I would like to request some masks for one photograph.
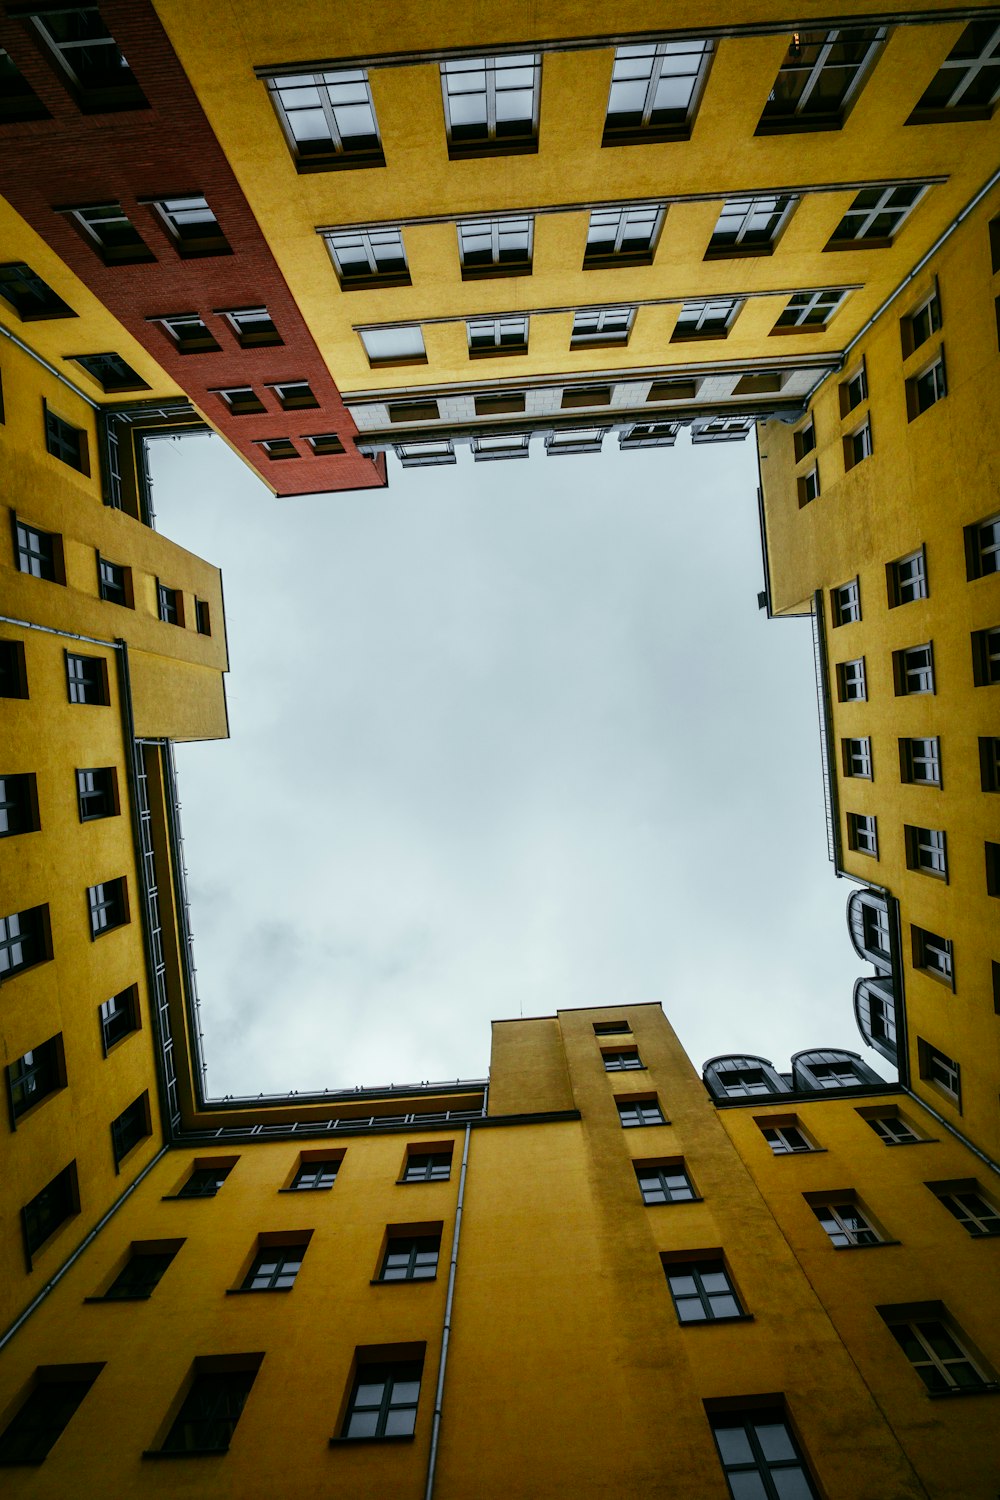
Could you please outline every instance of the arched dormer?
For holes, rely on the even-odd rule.
[[[892,926],[888,903],[885,896],[869,888],[852,890],[847,903],[848,928],[852,944],[859,958],[872,964],[882,972],[890,971],[892,958]]]
[[[854,1010],[859,1029],[868,1044],[895,1066],[897,1062],[897,1028],[896,1005],[891,982],[888,977],[858,978],[854,987]]]
[[[787,1084],[768,1059],[752,1055],[723,1055],[709,1060],[703,1067],[703,1079],[713,1097],[717,1100],[762,1097],[789,1092]]]
[[[795,1054],[792,1059],[793,1085],[796,1091],[817,1092],[874,1084],[880,1085],[884,1082],[857,1054],[841,1049],[816,1049]]]

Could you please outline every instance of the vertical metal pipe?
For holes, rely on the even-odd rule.
[[[434,1490],[443,1403],[443,1395],[451,1329],[455,1285],[471,1133],[471,1124],[466,1123],[466,1128],[455,1216],[447,1295],[443,1326],[438,1376],[435,1399],[432,1433],[424,1500],[432,1500]]]

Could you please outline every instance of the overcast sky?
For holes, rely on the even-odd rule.
[[[158,529],[223,568],[231,667],[227,687],[232,739],[177,749],[210,1093],[217,1095],[477,1077],[488,1069],[491,1020],[578,1006],[660,1001],[696,1065],[717,1052],[750,1050],[786,1067],[791,1051],[824,1044],[862,1050],[850,1003],[858,966],[845,929],[848,882],[836,880],[827,858],[809,622],[768,621],[755,602],[762,583],[753,441],[692,448],[685,433],[672,449],[531,460],[404,471],[390,458],[389,490],[276,501],[216,437],[155,442],[152,449]]]

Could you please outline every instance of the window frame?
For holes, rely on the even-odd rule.
[[[671,1253],[661,1254],[661,1261],[679,1326],[685,1328],[715,1323],[749,1322],[753,1316],[747,1313],[722,1252],[707,1252],[693,1253],[690,1258],[674,1259]],[[737,1311],[716,1313],[714,1299],[730,1299]],[[712,1289],[706,1285],[706,1277],[721,1277],[725,1284],[724,1288]],[[685,1309],[700,1307],[703,1316],[684,1317],[681,1304]],[[674,1280],[687,1280],[693,1284],[690,1291],[675,1287]]]
[[[510,52],[444,59],[439,66],[446,139],[449,159],[453,161],[512,154],[532,154],[538,151],[542,56],[541,52]],[[529,68],[532,74],[530,116],[520,116],[521,128],[506,134],[497,134],[502,121],[497,99],[505,93],[516,94],[525,93],[525,83],[512,84],[509,89],[498,89],[497,74],[507,70],[513,73],[526,72]],[[456,138],[456,125],[452,118],[450,97],[470,96],[481,92],[485,100],[485,117],[483,133]],[[483,88],[474,90],[449,89],[448,78],[482,72]],[[464,124],[460,129],[472,129]]]
[[[873,761],[870,735],[861,737],[844,737],[841,741],[843,772],[845,777],[857,779],[873,780]]]
[[[131,566],[113,563],[98,551],[96,556],[98,579],[98,592],[102,601],[113,603],[121,607],[134,609],[134,598]]]
[[[903,827],[907,869],[948,883],[947,836],[945,830],[904,823]]]
[[[25,971],[52,958],[51,930],[48,904],[41,904],[0,916],[0,979],[8,981]],[[16,922],[16,930],[11,931],[11,922]],[[16,961],[11,960],[16,951]]]
[[[738,195],[725,199],[717,222],[703,257],[704,260],[722,260],[769,256],[773,253],[800,201],[800,195],[792,193],[772,193],[774,194]],[[740,218],[734,239],[722,238],[724,220]],[[766,226],[763,232],[755,230],[754,218],[766,213]],[[768,203],[773,203],[774,207],[767,211]],[[759,233],[761,237],[749,238]]]
[[[850,293],[851,288],[827,288],[813,291],[804,290],[793,293],[771,330],[771,335],[786,335],[825,332],[833,319],[840,310]],[[816,312],[822,313],[822,317],[813,317]]]
[[[926,975],[955,992],[955,969],[953,940],[945,938],[911,922],[911,960],[913,969]]]
[[[838,628],[847,624],[860,622],[862,618],[860,595],[860,582],[858,575],[844,584],[830,588],[831,624],[832,628]]]
[[[689,298],[681,304],[678,314],[678,319],[671,334],[670,342],[687,342],[702,339],[706,340],[727,338],[747,299],[737,297]],[[729,305],[723,323],[709,323],[709,315],[713,307],[720,307],[724,304]],[[696,319],[681,323],[685,313],[698,308]]]
[[[826,1234],[833,1250],[850,1250],[872,1248],[893,1242],[865,1208],[861,1205],[854,1192],[845,1192],[819,1195],[807,1194],[806,1199],[814,1215]]]
[[[121,876],[89,886],[86,891],[89,911],[91,940],[95,940],[129,924],[131,919],[127,877]]]
[[[666,1206],[682,1203],[703,1201],[697,1191],[683,1158],[678,1157],[664,1160],[646,1161],[636,1160],[632,1162],[640,1195],[644,1206]],[[644,1186],[643,1177],[651,1180]]]
[[[132,984],[98,1005],[98,1021],[101,1033],[103,1055],[107,1057],[113,1049],[142,1027],[137,984]]]
[[[387,1359],[362,1358],[370,1351],[356,1350],[354,1372],[338,1437],[330,1441],[339,1443],[401,1441],[412,1440],[415,1433],[423,1375],[423,1350],[418,1357]],[[376,1412],[374,1432],[352,1432],[351,1427],[358,1414]],[[386,1430],[395,1411],[412,1413],[409,1430],[390,1432]],[[358,1395],[365,1386],[372,1387],[380,1384],[383,1388],[379,1401],[360,1405]],[[418,1387],[412,1400],[393,1402],[392,1395],[397,1386],[414,1386]]]
[[[297,172],[301,174],[322,171],[384,167],[385,163],[377,117],[367,68],[351,68],[274,75],[263,80]],[[313,136],[317,148],[309,149],[310,138],[297,139],[290,115],[299,111],[290,111],[282,92],[293,87],[316,91],[318,104],[302,106],[303,111],[321,112],[327,131],[326,137]],[[351,110],[368,107],[373,130],[368,134],[358,131],[356,139],[366,143],[352,148],[337,118],[338,109]],[[358,88],[365,88],[365,100],[345,100],[335,103],[330,94],[331,88],[343,89]]]
[[[975,687],[987,687],[1000,684],[1000,625],[971,632],[970,640],[972,653],[973,680]]]
[[[440,1263],[442,1233],[440,1226],[434,1228],[423,1225],[391,1225],[388,1229],[377,1273],[371,1284],[385,1285],[408,1282],[427,1282],[436,1280]],[[401,1274],[388,1274],[398,1269]]]
[[[665,1116],[657,1094],[630,1094],[616,1097],[615,1102],[618,1113],[620,1126],[625,1129],[659,1127],[670,1123]],[[636,1118],[626,1118],[629,1113],[634,1114]]]
[[[16,1130],[20,1122],[46,1100],[66,1086],[67,1080],[62,1032],[59,1032],[26,1051],[6,1065],[4,1072],[11,1130]]]
[[[115,112],[149,108],[148,102],[113,35],[105,27],[103,36],[59,40],[46,25],[49,15],[43,10],[30,15],[28,19],[47,54],[52,58],[61,77],[84,114]],[[102,46],[108,51],[114,48],[126,77],[118,83],[88,84],[73,63],[71,54],[79,49],[93,51],[96,46]],[[99,25],[104,25],[97,3],[66,8],[71,13],[92,13],[97,16]]]
[[[530,330],[530,315],[526,313],[483,315],[467,319],[465,324],[468,344],[469,359],[503,357],[528,353]],[[475,340],[488,332],[492,333],[493,343],[483,341],[476,345]],[[520,326],[520,336],[513,337],[515,324]],[[509,335],[505,343],[505,334]]]
[[[898,742],[900,762],[900,778],[902,783],[936,787],[940,789],[943,785],[941,767],[940,739],[936,736],[900,738]],[[918,769],[925,766],[929,768],[929,775],[917,775]],[[933,748],[916,751],[916,746]]]
[[[904,1305],[900,1307],[880,1306],[876,1309],[931,1397],[971,1395],[998,1388],[997,1378],[979,1354],[970,1352],[962,1334],[942,1303]],[[934,1348],[934,1336],[921,1330],[921,1324],[926,1328],[938,1327],[937,1342],[942,1332],[956,1348],[957,1354],[946,1359]],[[977,1378],[966,1385],[955,1378],[949,1365],[967,1364]],[[908,1333],[910,1343],[918,1345],[923,1357],[915,1358],[907,1348],[903,1329]]]
[[[456,229],[461,280],[487,279],[509,276],[529,276],[533,271],[534,216],[530,214],[511,214],[456,220]],[[481,253],[470,248],[472,240],[485,241],[487,227],[489,231],[490,260],[469,261],[469,253]],[[506,236],[523,238],[525,247],[522,255],[505,255],[504,240]]]
[[[39,830],[41,825],[38,810],[36,773],[0,774],[0,839],[16,837]]]
[[[905,381],[906,402],[908,421],[912,422],[948,395],[944,350],[941,344],[932,359]]]
[[[961,1112],[962,1106],[961,1075],[961,1064],[922,1038],[917,1037],[918,1071],[921,1080],[933,1086]]]
[[[726,1401],[715,1408],[709,1403],[705,1404],[722,1471],[731,1494],[735,1492],[729,1480],[729,1474],[756,1474],[767,1500],[781,1500],[782,1490],[778,1489],[772,1478],[772,1472],[799,1471],[804,1480],[811,1500],[819,1500],[819,1492],[814,1483],[811,1469],[798,1443],[791,1425],[787,1419],[784,1402],[762,1402],[759,1397],[744,1409],[736,1409],[731,1401]],[[758,1428],[782,1427],[791,1457],[780,1459],[768,1458],[758,1434]],[[742,1432],[744,1444],[750,1456],[742,1459],[731,1458],[727,1461],[719,1434],[728,1430]]]
[[[993,17],[982,21],[971,20],[944,59],[905,123],[909,125],[985,120],[991,119],[1000,99],[1000,26]],[[975,84],[978,74],[992,62],[996,67],[994,91],[988,101],[969,105],[960,102],[970,84]],[[954,57],[976,25],[988,25],[991,18],[994,23],[992,36],[976,58]],[[936,97],[931,103],[925,103],[950,70],[959,78],[945,103]]]
[[[601,143],[602,148],[689,139],[715,54],[715,41],[710,38],[685,38],[649,43],[619,45],[615,51]],[[641,57],[652,54],[642,108],[618,111],[618,115],[629,118],[628,124],[615,124],[612,110],[615,88],[632,83],[640,86],[643,81],[640,72],[631,77],[615,76],[621,63],[625,73],[630,62],[635,66]],[[655,121],[657,92],[664,77],[671,80],[682,78],[692,80],[682,119]],[[698,57],[694,73],[664,72],[664,59],[678,55]]]
[[[820,31],[805,30],[793,33],[792,42],[779,69],[754,133],[758,136],[836,130],[840,130],[877,61],[889,33],[888,26],[865,27],[846,25]],[[830,54],[837,45],[843,45],[842,33],[864,45],[866,51],[853,67],[853,72],[835,106],[808,113],[809,102],[829,64]],[[784,114],[774,109],[768,115],[768,104],[772,103],[783,73],[806,72],[806,83],[794,100],[794,109]],[[808,47],[819,46],[817,59],[808,68],[796,66],[796,59],[789,60],[795,45]]]
[[[865,657],[861,657],[836,663],[838,694],[838,701],[842,703],[867,701],[867,679]],[[859,687],[861,691],[853,692],[854,687]],[[860,671],[848,671],[857,667]]]
[[[412,285],[402,229],[394,226],[380,226],[376,228],[348,228],[326,231],[323,237],[342,292]],[[341,257],[349,248],[363,252],[365,267],[354,272],[349,261],[346,266]],[[387,252],[390,246],[399,254],[393,258],[386,253],[385,265],[380,264],[380,251],[384,246]]]
[[[102,262],[107,266],[150,263],[157,258],[117,199],[77,206],[65,211],[65,215]],[[102,234],[101,225],[112,226],[127,226],[128,234],[112,234],[107,240]]]
[[[848,839],[848,848],[853,852],[879,860],[878,844],[877,817],[872,814],[861,814],[853,812],[846,812]]]
[[[890,248],[915,210],[926,197],[931,185],[927,182],[898,184],[883,187],[862,189],[842,217],[824,248],[824,253],[853,250]],[[894,220],[884,233],[873,235],[868,232],[880,218],[895,215]],[[893,194],[905,193],[914,188],[916,196],[907,204],[893,204]],[[878,195],[874,203],[862,204],[860,199],[873,194]],[[854,233],[847,233],[846,228],[857,219],[857,226]]]
[[[929,590],[926,551],[926,546],[922,543],[919,548],[886,564],[886,573],[888,605],[891,610],[929,597]]]
[[[927,642],[893,651],[893,670],[895,695],[899,697],[936,695],[936,683],[932,642]],[[927,652],[926,663],[922,665],[915,656],[916,652]]]
[[[583,270],[628,266],[649,265],[653,262],[666,218],[666,206],[662,203],[645,203],[641,204],[596,207],[591,210],[582,266]],[[650,224],[645,245],[636,249],[624,249],[630,238],[628,230],[644,223]],[[601,248],[601,241],[595,242],[592,249],[592,236],[595,229],[603,227],[602,215],[609,228],[617,218],[610,249]]]
[[[20,261],[0,262],[0,297],[7,303],[21,322],[45,321],[65,318],[76,318],[77,314],[27,263]]]
[[[112,1152],[117,1174],[130,1154],[152,1136],[152,1122],[150,1110],[148,1091],[144,1091],[111,1122]]]
[[[181,258],[188,259],[232,254],[232,249],[213,210],[203,193],[173,194],[149,200],[172,246]]]

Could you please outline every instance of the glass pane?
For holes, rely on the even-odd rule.
[[[795,1458],[795,1450],[788,1430],[783,1422],[754,1422],[754,1430],[764,1456],[770,1463]]]
[[[755,1462],[749,1439],[742,1425],[729,1427],[716,1427],[715,1434],[723,1462],[726,1466]]]
[[[759,1473],[755,1472],[727,1473],[727,1477],[734,1500],[768,1500],[767,1492]]]
[[[814,1492],[803,1470],[797,1466],[771,1471],[771,1480],[779,1500],[813,1500]]]
[[[353,1412],[348,1425],[347,1436],[352,1437],[375,1437],[378,1413],[374,1411]]]
[[[399,1410],[390,1409],[387,1415],[384,1431],[386,1436],[403,1435],[411,1435],[415,1429],[416,1407]]]

